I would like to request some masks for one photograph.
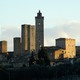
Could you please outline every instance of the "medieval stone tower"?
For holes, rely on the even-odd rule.
[[[35,26],[33,25],[24,24],[20,27],[22,28],[21,31],[22,29],[21,33],[22,31],[21,36],[22,50],[22,54],[25,54],[34,50],[35,50]]]
[[[40,47],[44,46],[44,17],[43,17],[41,12],[40,11],[39,9],[39,13],[38,11],[36,18],[35,16],[35,20],[36,32],[36,40],[35,38],[36,42],[35,40],[36,44],[36,54],[40,48]]]

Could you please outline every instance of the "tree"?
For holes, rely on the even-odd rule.
[[[41,47],[41,51],[40,49],[38,53],[38,57],[39,61],[38,59],[38,64],[43,65],[47,65],[45,66],[50,65],[50,59],[48,54],[45,48],[43,47]]]
[[[32,51],[29,62],[29,66],[33,65],[35,60],[34,56],[34,52]]]

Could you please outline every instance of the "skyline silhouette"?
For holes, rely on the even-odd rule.
[[[21,36],[21,25],[24,24],[30,24],[34,25],[35,24],[35,20],[34,19],[36,15],[36,12],[40,9],[43,14],[45,19],[44,22],[44,44],[50,46],[54,46],[55,44],[55,39],[61,37],[71,38],[75,38],[77,43],[76,45],[80,45],[80,39],[79,35],[80,29],[80,10],[79,12],[80,4],[79,6],[80,1],[78,0],[77,1],[73,0],[69,1],[71,0],[63,1],[65,0],[51,1],[35,1],[37,0],[33,1],[25,1],[27,0],[19,1],[17,2],[16,0],[12,1],[8,0],[9,1],[3,1],[1,0],[0,3],[0,8],[1,12],[0,19],[0,31],[1,29],[0,34],[0,41],[3,40],[7,40],[8,42],[8,49],[12,51],[13,49],[13,38],[16,37]]]

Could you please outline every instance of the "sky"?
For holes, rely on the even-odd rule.
[[[45,46],[55,46],[55,39],[62,37],[63,38],[72,38],[76,39],[76,45],[80,46],[80,0],[0,0],[0,41],[5,40],[9,41],[8,42],[8,51],[13,51],[13,38],[16,37],[21,37],[21,25],[24,24],[28,24],[35,25],[35,16],[36,16],[38,11],[40,10],[41,11],[43,16],[44,16],[44,35],[45,33],[44,38],[45,38],[44,42]]]

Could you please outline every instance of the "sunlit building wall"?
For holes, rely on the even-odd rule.
[[[65,58],[74,58],[76,55],[76,43],[75,39],[67,38],[58,38],[60,39],[56,39],[56,46],[57,46],[65,50],[64,57]]]
[[[5,41],[0,41],[0,54],[7,53],[7,41],[3,40]]]

